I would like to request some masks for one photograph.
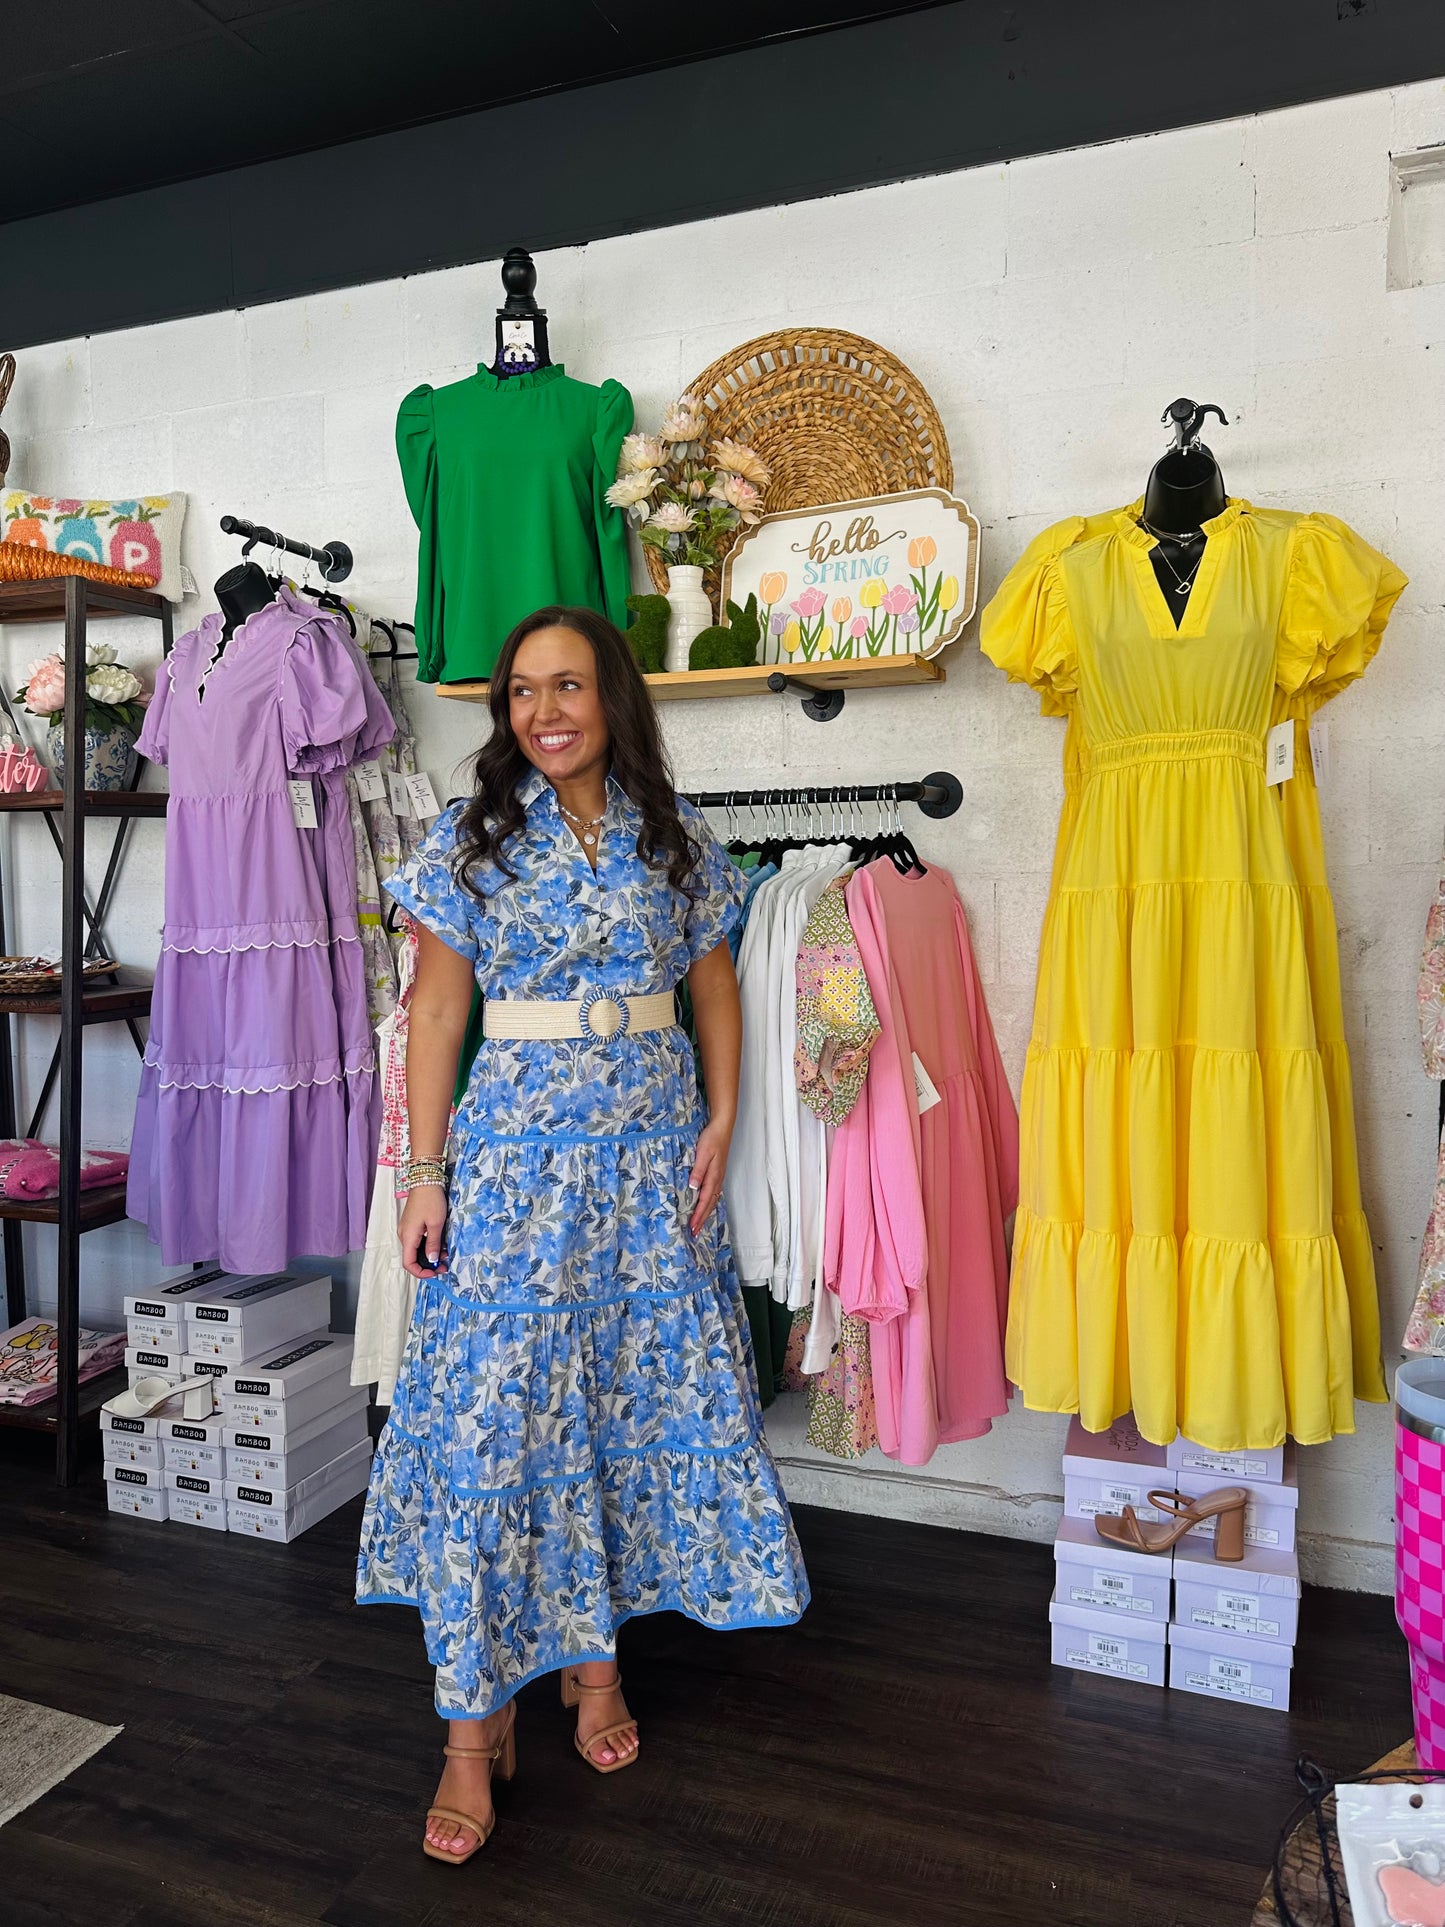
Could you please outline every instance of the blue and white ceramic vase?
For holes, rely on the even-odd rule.
[[[87,790],[118,791],[132,788],[136,761],[135,734],[119,726],[108,730],[88,727],[84,734],[84,785]],[[52,728],[49,739],[50,759],[60,785],[64,787],[65,769],[65,731],[63,725]]]

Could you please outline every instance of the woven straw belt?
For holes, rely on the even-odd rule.
[[[674,992],[669,991],[636,997],[622,997],[595,990],[579,1001],[485,1000],[483,1008],[483,1035],[489,1039],[552,1039],[589,1038],[604,1042],[617,1035],[659,1030],[673,1026],[677,1022]]]

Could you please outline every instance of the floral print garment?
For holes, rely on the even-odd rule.
[[[1417,1293],[1407,1324],[1402,1346],[1406,1351],[1445,1355],[1445,1138],[1442,1138],[1433,1197],[1422,1246]],[[1428,914],[1417,991],[1424,1068],[1428,1078],[1445,1079],[1445,877],[1442,877]]]
[[[793,1070],[800,1096],[823,1123],[836,1126],[845,1121],[856,1102],[867,1074],[868,1056],[881,1028],[847,911],[845,889],[849,872],[830,883],[811,910],[796,957],[797,1035]]]
[[[807,1579],[776,1470],[764,1441],[746,1322],[721,1207],[694,1239],[688,1229],[690,1160],[703,1120],[688,1041],[678,1027],[611,1039],[485,1040],[449,1132],[448,1271],[420,1285],[392,1410],[376,1456],[362,1531],[357,1598],[418,1606],[444,1718],[484,1718],[530,1678],[574,1660],[611,1655],[618,1625],[633,1615],[672,1608],[716,1628],[792,1623],[808,1603]],[[506,850],[516,881],[484,865],[480,898],[461,886],[454,863],[460,807],[449,809],[388,889],[412,915],[471,961],[486,996],[573,1000],[594,986],[625,996],[666,990],[728,934],[739,913],[744,883],[695,809],[680,805],[703,854],[701,898],[690,905],[636,854],[640,813],[610,778],[594,875],[539,774],[523,787],[527,824]]]

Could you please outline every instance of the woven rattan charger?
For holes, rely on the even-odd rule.
[[[747,443],[769,465],[773,476],[765,492],[765,509],[778,512],[928,487],[952,490],[953,472],[947,441],[937,411],[917,378],[893,354],[863,337],[834,329],[803,328],[761,335],[713,362],[686,387],[708,414],[707,441],[728,437]],[[667,590],[667,561],[656,549],[643,545],[648,571],[659,594]],[[708,570],[703,582],[717,610],[720,570]]]

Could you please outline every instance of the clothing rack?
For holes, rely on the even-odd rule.
[[[912,802],[930,818],[941,819],[953,815],[961,806],[963,798],[962,784],[954,774],[936,770],[919,781],[864,785],[851,784],[758,789],[715,790],[685,793],[688,801],[701,808],[762,808],[791,805]]]
[[[355,558],[348,545],[340,541],[330,541],[320,547],[285,536],[266,527],[226,513],[219,520],[223,533],[244,537],[243,556],[248,555],[252,547],[259,545],[297,555],[317,563],[325,580],[329,582],[342,582],[351,572]]]

